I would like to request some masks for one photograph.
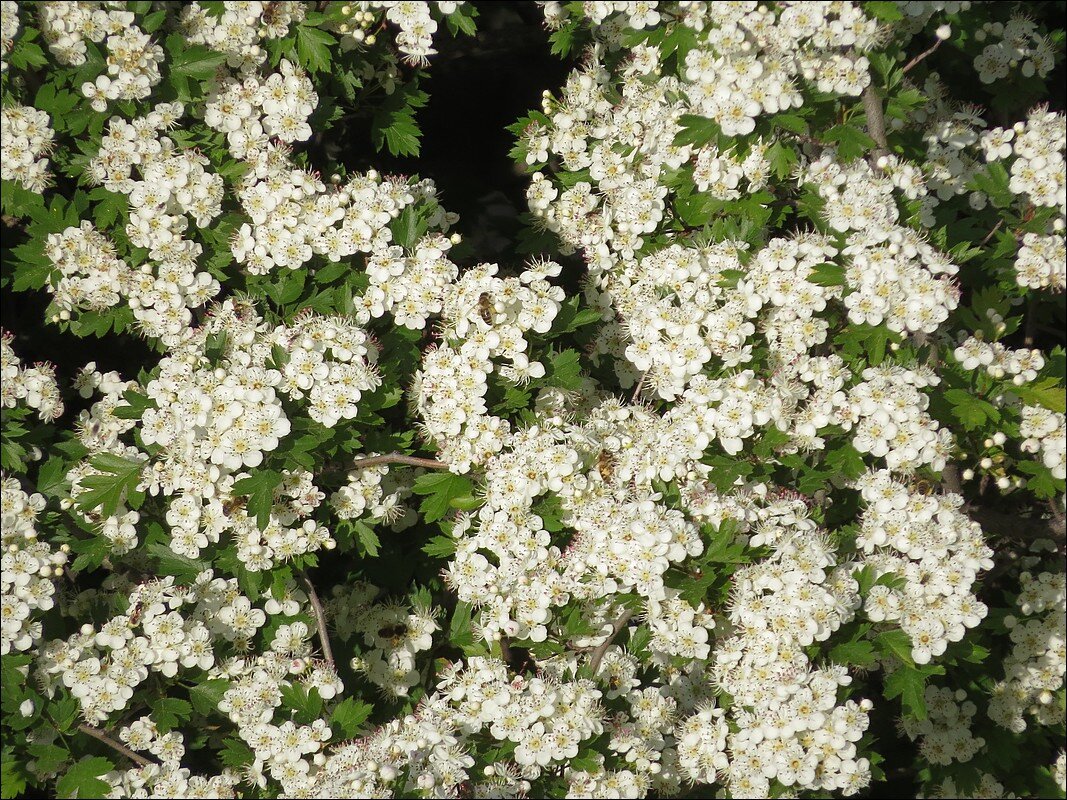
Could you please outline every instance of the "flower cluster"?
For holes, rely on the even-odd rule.
[[[13,0],[3,0],[0,4],[0,73],[7,71],[7,59],[13,47],[15,39],[20,29],[20,22],[18,14],[18,4]]]
[[[304,70],[286,59],[282,59],[276,72],[264,79],[257,74],[248,75],[242,80],[230,77],[213,85],[204,113],[204,121],[212,129],[226,133],[231,152],[235,157],[256,162],[264,162],[269,141],[272,137],[286,143],[304,141],[312,135],[308,120],[318,103],[318,96]]]
[[[149,34],[134,24],[135,16],[132,11],[109,11],[101,29],[94,13],[94,18],[86,28],[90,39],[96,42],[102,29],[107,34],[105,39],[107,72],[96,77],[95,81],[85,81],[81,87],[82,94],[90,100],[90,107],[99,112],[105,111],[110,100],[142,100],[148,98],[161,79],[160,65],[164,58],[164,49],[153,41]]]
[[[864,600],[864,612],[873,622],[896,621],[911,640],[911,655],[916,664],[926,664],[944,652],[950,642],[958,642],[987,615],[987,606],[976,598],[972,588],[980,571],[993,568],[992,551],[985,543],[980,526],[958,510],[964,499],[958,495],[924,495],[910,490],[887,471],[868,472],[857,483],[865,506],[856,543],[863,553],[863,567],[872,569],[879,584],[872,587]]]
[[[459,269],[446,255],[459,238],[446,238],[440,231],[422,236],[407,252],[401,245],[388,245],[390,234],[386,232],[375,238],[375,251],[366,264],[370,285],[362,297],[355,299],[357,319],[364,323],[390,312],[397,324],[413,330],[426,328],[428,317],[441,313],[445,290],[458,277]],[[387,205],[398,211],[414,202],[416,193],[431,199],[436,191],[431,183],[413,187],[395,183],[385,191],[393,193],[392,201],[386,200]],[[386,213],[392,214],[392,210],[379,212],[383,221]],[[444,220],[440,215],[436,222],[440,225]]]
[[[959,288],[950,281],[959,268],[914,230],[899,224],[900,214],[894,198],[895,181],[887,175],[878,175],[867,161],[857,159],[844,166],[827,154],[807,166],[806,179],[815,185],[826,202],[823,215],[833,230],[848,234],[842,254],[849,258],[845,282],[852,291],[843,298],[851,321],[856,324],[885,325],[895,331],[934,333],[959,302]]]
[[[1029,716],[1039,725],[1053,725],[1062,720],[1062,710],[1056,707],[1055,695],[1064,685],[1067,657],[1067,589],[1063,572],[1040,571],[1035,574],[1027,571],[1020,575],[1022,589],[1016,601],[1020,616],[1007,616],[1004,622],[1009,629],[1013,648],[1004,663],[1004,679],[994,687],[987,714],[995,723],[1017,733],[1027,729]]]
[[[272,143],[255,150],[236,149],[235,154],[243,153],[252,165],[238,189],[238,196],[252,224],[244,223],[231,239],[231,249],[236,260],[252,274],[266,274],[278,267],[297,270],[318,254],[335,263],[357,253],[385,253],[393,237],[388,224],[419,199],[433,199],[433,182],[425,181],[413,186],[401,179],[384,178],[375,171],[353,175],[346,184],[327,187],[316,174],[298,168],[291,162],[289,149]],[[365,312],[357,315],[363,325],[371,318]]]
[[[236,579],[211,579],[210,573],[205,573],[206,580],[190,590],[175,586],[173,578],[158,579],[141,584],[128,591],[127,612],[111,618],[97,629],[89,623],[65,640],[53,640],[42,646],[37,666],[37,677],[45,693],[51,697],[63,686],[79,701],[83,716],[94,724],[106,720],[109,714],[127,707],[137,686],[147,679],[152,671],[171,678],[182,668],[209,668],[215,661],[213,636],[230,634],[231,641],[237,634],[233,626],[226,621],[229,609],[249,602],[237,592]],[[122,579],[115,575],[108,589],[117,590]]]
[[[1042,406],[1024,405],[1021,411],[1021,421],[1019,427],[1019,435],[1024,438],[1019,447],[1025,452],[1041,453],[1042,463],[1051,470],[1054,477],[1062,480],[1067,474],[1067,419],[1063,413],[1052,411]]]
[[[987,342],[975,336],[967,336],[953,352],[954,358],[967,370],[975,370],[981,365],[992,378],[1002,379],[1010,375],[1014,385],[1021,386],[1036,379],[1038,374],[1045,367],[1045,360],[1040,350],[1023,348],[1012,350],[997,342]]]
[[[33,6],[37,13],[36,21],[52,55],[58,62],[65,65],[78,66],[86,64],[88,49],[85,41],[99,43],[109,36],[121,34],[133,21],[135,15],[117,8],[108,8],[109,4],[92,0],[88,2],[74,3],[53,1],[37,3]]]
[[[1020,122],[1011,128],[995,128],[983,134],[981,143],[988,161],[1012,158],[1009,188],[1013,193],[1027,197],[1034,206],[1053,208],[1057,213],[1043,232],[1028,231],[1024,234],[1015,265],[1016,279],[1019,285],[1033,289],[1047,287],[1062,290],[1067,279],[1064,263],[1064,220],[1067,215],[1067,181],[1065,177],[1064,158],[1067,145],[1067,116],[1039,107],[1031,112],[1025,122]]]
[[[418,602],[413,608],[397,603],[373,603],[379,592],[378,588],[360,581],[343,592],[339,589],[332,605],[337,611],[337,625],[340,637],[347,641],[354,635],[361,644],[357,644],[357,655],[350,661],[353,669],[366,675],[367,679],[393,697],[407,696],[420,679],[416,659],[419,653],[429,650],[433,643],[433,635],[439,628],[436,619],[438,610]]]
[[[292,26],[301,22],[306,18],[307,7],[302,3],[252,1],[227,4],[221,15],[216,16],[210,13],[197,1],[182,4],[178,22],[180,31],[191,43],[207,45],[216,51],[226,54],[228,66],[246,74],[253,72],[265,62],[267,53],[262,40],[284,38]]]
[[[15,336],[5,331],[0,331],[0,402],[0,406],[6,409],[12,409],[22,405],[34,410],[39,418],[47,423],[61,416],[65,410],[60,390],[55,378],[55,368],[49,363],[40,363],[30,367],[23,367],[12,346]]]
[[[889,469],[896,472],[910,472],[922,465],[927,465],[938,471],[944,468],[953,446],[952,432],[942,427],[928,414],[929,398],[919,390],[936,385],[941,381],[929,368],[908,369],[891,365],[866,368],[862,374],[863,381],[852,388],[848,394],[854,427],[852,445],[862,453],[868,453],[877,458],[884,458]]]
[[[680,78],[655,78],[661,66],[658,49],[637,44],[617,87],[600,61],[570,75],[559,101],[546,96],[543,116],[527,125],[521,136],[528,164],[539,164],[556,154],[570,172],[588,168],[590,177],[562,190],[536,174],[528,191],[532,211],[570,247],[584,249],[595,275],[613,252],[628,260],[662,219],[668,188],[663,183],[664,172],[692,163],[695,179],[721,196],[731,197],[742,174],[754,190],[763,184],[769,171],[761,142],[750,148],[743,160],[727,159],[730,137],[751,133],[758,117],[803,106],[802,80],[825,92],[857,96],[870,81],[866,57],[842,54],[841,45],[862,51],[877,42],[877,23],[853,3],[841,3],[823,10],[799,3],[784,5],[777,10],[740,4],[702,6],[690,3],[680,9],[680,23],[691,30],[698,44],[687,51]],[[618,49],[626,27],[641,29],[661,20],[654,3],[584,3],[583,13],[600,23],[592,30],[608,49]],[[676,144],[686,113],[713,119],[723,134],[720,148]],[[558,28],[567,21],[568,10],[556,2],[544,4],[548,25]]]
[[[113,255],[113,246],[85,222],[55,238],[53,259],[68,279],[55,288],[61,315],[77,308],[100,309],[116,304],[120,295],[125,298],[144,331],[172,346],[186,336],[194,310],[219,293],[220,285],[209,273],[199,271],[197,261],[204,251],[200,244],[185,237],[191,219],[199,228],[207,227],[221,212],[223,177],[207,171],[208,159],[192,150],[180,150],[172,139],[162,134],[184,114],[181,103],[164,103],[135,123],[112,117],[98,153],[87,168],[95,180],[111,191],[129,196],[129,221],[125,230],[132,245],[149,249],[149,260],[134,270]]]
[[[801,500],[770,501],[760,511],[750,544],[773,549],[770,558],[742,569],[736,574],[729,612],[734,634],[718,643],[714,656],[715,683],[734,699],[730,716],[738,729],[719,739],[732,756],[725,771],[732,795],[744,797],[766,796],[772,779],[785,786],[814,790],[833,790],[851,796],[871,782],[869,760],[858,756],[856,745],[868,726],[869,700],[838,702],[838,689],[853,682],[846,669],[833,665],[814,667],[803,648],[830,637],[835,630],[853,618],[861,603],[857,584],[847,565],[836,566],[832,546],[809,517]],[[714,749],[698,750],[701,768],[713,774],[727,765]],[[707,778],[696,771],[691,779]]]
[[[51,182],[48,157],[52,149],[54,136],[48,114],[31,107],[15,105],[5,105],[0,112],[0,178],[17,182],[30,191],[41,194]]]
[[[128,797],[140,791],[149,791],[154,794],[172,796],[233,798],[239,778],[232,770],[223,770],[219,775],[209,776],[191,775],[189,769],[181,769],[181,760],[186,751],[183,734],[177,731],[162,734],[152,716],[143,716],[119,730],[119,739],[133,750],[147,752],[159,760],[159,766],[129,770],[125,772],[112,771],[102,776],[103,780],[111,786],[111,791],[105,796],[112,798]]]
[[[282,379],[279,389],[293,399],[308,398],[308,416],[327,427],[333,427],[342,419],[355,418],[362,395],[376,389],[382,383],[375,369],[378,349],[363,329],[342,317],[322,317],[308,312],[296,318],[292,325],[275,328],[271,342],[281,349],[287,362],[281,367]]]
[[[53,608],[55,591],[54,578],[62,577],[70,548],[66,544],[55,550],[40,538],[36,524],[38,515],[45,507],[45,499],[40,493],[28,494],[21,488],[18,478],[0,477],[0,512],[3,552],[0,562],[0,654],[5,655],[12,651],[27,651],[41,640],[43,631],[41,621],[35,617]]]
[[[1023,243],[1019,250],[1015,264],[1016,278],[1019,285],[1032,289],[1048,287],[1060,290],[1067,288],[1067,241],[1063,235],[1050,235],[1044,236],[1027,231],[1023,237]]]
[[[921,737],[920,753],[929,763],[947,766],[955,761],[968,763],[985,745],[985,740],[972,734],[972,720],[977,711],[977,706],[967,699],[967,694],[963,689],[953,692],[950,688],[927,685],[924,698],[928,714],[925,720],[906,718],[903,724],[904,730],[911,740]]]
[[[550,330],[564,296],[561,288],[552,286],[547,279],[559,275],[561,266],[553,262],[532,263],[517,277],[497,278],[498,265],[484,264],[469,270],[457,281],[458,269],[440,253],[445,240],[435,249],[424,238],[414,258],[405,261],[407,275],[412,260],[424,265],[427,258],[440,265],[436,272],[445,343],[425,353],[421,370],[416,375],[412,391],[428,435],[437,441],[443,458],[455,472],[466,472],[472,464],[482,464],[502,448],[511,427],[505,420],[487,413],[488,376],[497,370],[502,378],[520,385],[545,374],[544,365],[527,357],[528,343],[524,336],[529,330],[540,334]],[[421,320],[408,320],[408,328],[426,324],[420,311]],[[395,306],[393,312],[399,324],[406,324]],[[495,358],[506,359],[508,363],[498,366]],[[452,283],[440,273],[450,271]],[[426,266],[416,266],[425,275]],[[453,347],[451,337],[459,340]],[[420,262],[418,257],[429,250]]]
[[[1012,69],[1018,69],[1022,76],[1045,78],[1055,65],[1056,55],[1053,43],[1040,34],[1034,21],[1024,16],[1013,16],[1007,23],[987,22],[975,34],[976,41],[988,43],[974,60],[974,66],[982,83],[990,84],[1008,77]]]
[[[331,495],[329,504],[340,520],[357,519],[365,515],[373,519],[388,523],[394,531],[399,531],[415,523],[418,515],[403,502],[412,494],[410,483],[404,473],[395,471],[386,465],[356,469],[348,474],[347,483]]]

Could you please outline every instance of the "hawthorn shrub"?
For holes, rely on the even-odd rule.
[[[936,2],[541,2],[553,52],[575,60],[571,75],[513,127],[515,162],[528,173],[526,227],[508,264],[477,263],[431,180],[352,171],[331,139],[358,118],[383,157],[418,154],[425,77],[441,40],[475,41],[477,10],[462,2],[4,2],[2,12],[3,290],[48,298],[41,326],[2,335],[2,796],[121,797],[767,797],[904,794],[928,797],[1065,796],[1065,647],[1065,118],[1062,107],[1063,4]],[[34,344],[45,324],[70,337],[140,337],[149,356],[125,370],[60,373]]]

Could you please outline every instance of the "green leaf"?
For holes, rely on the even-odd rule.
[[[677,146],[692,145],[699,147],[711,142],[719,142],[722,135],[722,129],[713,119],[691,114],[684,114],[679,119],[679,125],[681,129],[676,135],[673,144]]]
[[[781,181],[791,176],[798,161],[798,157],[794,148],[780,141],[776,141],[767,150],[765,156],[775,176]]]
[[[1027,480],[1026,487],[1038,497],[1042,499],[1050,499],[1063,492],[1064,482],[1053,477],[1050,469],[1040,462],[1024,460],[1016,463],[1018,471],[1029,476]]]
[[[927,679],[933,675],[940,675],[945,673],[944,667],[927,665],[921,667],[903,666],[885,678],[884,695],[886,699],[901,698],[904,713],[919,720],[927,719],[927,709],[925,703],[925,686]]]
[[[17,40],[11,52],[8,57],[11,65],[18,69],[40,68],[46,66],[48,61],[41,47],[30,41]]]
[[[943,398],[951,405],[953,414],[963,425],[966,430],[974,430],[985,424],[987,420],[994,422],[1000,421],[1000,411],[990,403],[963,389],[948,389],[943,394]]]
[[[1021,386],[1009,385],[1008,389],[1026,404],[1040,406],[1059,413],[1067,413],[1067,394],[1061,381],[1053,377],[1045,377]]]
[[[825,460],[826,465],[842,476],[849,479],[855,479],[865,471],[866,467],[862,455],[850,442],[844,441],[835,445],[833,449],[827,452]]]
[[[869,14],[879,20],[885,22],[894,22],[903,19],[903,15],[897,3],[890,0],[869,0],[863,3],[863,9]]]
[[[186,47],[181,44],[181,37],[175,34],[168,38],[168,49],[174,55],[171,64],[171,75],[203,82],[214,77],[217,69],[226,61],[226,54],[218,53],[203,45],[193,45]],[[176,38],[178,43],[174,44]]]
[[[111,788],[107,782],[99,779],[100,776],[115,769],[113,763],[104,757],[86,757],[75,764],[59,779],[56,785],[57,794],[61,798],[92,798],[103,797]]]
[[[546,384],[569,390],[576,390],[581,388],[582,384],[580,356],[577,350],[568,349],[556,354],[551,355],[548,360],[545,379]]]
[[[438,535],[429,540],[423,547],[421,551],[434,558],[447,558],[456,552],[456,541],[451,537],[442,535]]]
[[[900,336],[891,331],[883,325],[849,324],[844,330],[835,337],[834,342],[842,348],[844,354],[856,358],[862,359],[866,362],[865,366],[878,366],[884,361],[888,342],[899,342]]]
[[[754,464],[726,455],[710,455],[701,459],[702,463],[709,465],[713,468],[708,478],[720,492],[725,492],[735,485],[738,478],[744,478],[750,475],[754,470]]]
[[[839,644],[832,648],[829,654],[830,660],[836,664],[866,667],[874,665],[877,660],[873,644],[864,638],[858,640]]]
[[[845,276],[846,270],[844,266],[832,263],[822,263],[812,268],[806,279],[809,282],[817,285],[826,287],[835,286],[844,286],[846,283]]]
[[[5,747],[0,758],[0,799],[7,800],[21,796],[26,788],[29,775],[25,770],[24,765],[17,759],[13,750]]]
[[[806,120],[801,116],[794,114],[783,113],[772,116],[769,121],[772,127],[779,128],[795,134],[807,134],[809,130],[809,126]]]
[[[1012,205],[1015,196],[1010,187],[1010,176],[1007,170],[1001,162],[995,161],[986,164],[984,170],[976,172],[968,188],[985,193],[988,197],[991,204],[999,208],[1006,208]]]
[[[219,758],[223,765],[232,769],[238,769],[241,767],[252,763],[255,758],[255,753],[250,747],[243,742],[231,736],[223,740],[223,746],[219,753]]]
[[[48,743],[41,742],[30,745],[28,749],[30,754],[36,762],[36,771],[46,774],[60,772],[72,759],[71,753],[63,747]]]
[[[350,523],[358,538],[359,548],[362,555],[373,558],[379,555],[381,544],[380,540],[375,530],[368,525],[358,520],[352,520]]]
[[[839,124],[830,128],[821,135],[820,140],[826,143],[832,143],[837,145],[838,154],[843,161],[849,161],[859,157],[872,150],[877,146],[875,141],[868,135],[855,126],[848,124]]]
[[[257,471],[254,475],[237,481],[233,485],[233,491],[237,494],[249,497],[247,508],[248,512],[256,517],[259,529],[264,531],[269,523],[274,501],[275,490],[283,482],[283,475],[278,471],[267,469]]]
[[[445,19],[450,32],[454,36],[461,32],[467,35],[474,35],[476,32],[476,25],[473,18],[477,15],[477,10],[469,6],[464,6],[449,14]]]
[[[912,642],[908,634],[899,629],[890,629],[879,634],[876,638],[877,649],[882,656],[894,656],[908,666],[915,666],[912,657]]]
[[[374,705],[358,701],[349,696],[333,710],[330,720],[331,729],[339,729],[345,738],[354,737],[359,731],[362,724],[368,719],[374,710]]]
[[[321,716],[323,705],[323,701],[318,692],[317,688],[312,687],[309,691],[303,684],[295,683],[281,689],[283,703],[295,712],[297,721],[305,724],[309,724]]]
[[[95,469],[100,470],[103,474],[88,475],[80,480],[79,485],[87,489],[78,495],[77,504],[81,510],[90,511],[99,507],[101,515],[106,518],[115,515],[120,504],[126,501],[133,508],[138,508],[144,495],[136,489],[143,469],[143,463],[133,461],[111,453],[102,453],[93,457],[89,463]]]
[[[177,554],[166,545],[160,542],[151,542],[147,544],[147,553],[157,561],[157,570],[159,574],[173,576],[177,582],[183,585],[192,585],[200,573],[211,568],[211,563],[204,561],[190,558],[186,556]]]
[[[231,683],[225,679],[210,679],[198,684],[189,690],[191,704],[197,713],[207,716],[217,711],[218,705]]]
[[[312,74],[328,70],[331,63],[330,45],[337,45],[337,40],[324,30],[302,24],[297,27],[297,35],[296,44],[300,63]]]
[[[474,645],[474,636],[471,628],[472,612],[472,606],[466,602],[458,601],[451,621],[449,635],[449,643],[467,652],[467,648]]]
[[[157,724],[161,733],[166,733],[178,727],[181,722],[190,718],[193,710],[189,702],[178,698],[162,697],[150,704],[153,719]]]
[[[66,479],[67,466],[65,460],[58,456],[51,456],[41,467],[38,472],[37,483],[37,491],[48,497],[62,497],[66,492],[69,485]]]
[[[372,143],[380,151],[385,145],[393,156],[411,155],[419,155],[421,132],[416,121],[416,110],[424,106],[430,97],[418,88],[418,80],[414,79],[388,96],[372,117]]]
[[[425,497],[420,506],[420,510],[424,515],[426,521],[431,522],[441,519],[451,510],[451,501],[455,498],[464,497],[472,494],[474,487],[469,479],[449,472],[442,471],[420,475],[415,481],[411,491]]]
[[[76,539],[70,543],[71,550],[78,554],[71,566],[71,570],[76,573],[88,570],[93,570],[100,567],[111,551],[110,541],[100,534],[87,539]]]

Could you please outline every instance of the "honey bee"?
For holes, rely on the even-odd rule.
[[[402,623],[395,624],[383,627],[378,630],[378,636],[383,639],[389,640],[394,647],[398,645],[400,641],[406,636],[408,631],[406,625]]]
[[[132,627],[139,624],[143,611],[143,604],[138,600],[133,606],[130,612],[129,617],[130,626]]]
[[[613,454],[603,448],[599,454],[597,460],[597,469],[601,477],[604,482],[610,482],[614,476],[615,466],[615,459]]]
[[[274,1],[276,2],[268,2],[264,4],[262,15],[262,19],[265,24],[269,25],[273,23],[281,10],[282,3]]]
[[[935,484],[931,481],[927,479],[919,479],[912,485],[916,493],[926,496],[930,496],[935,494]]]
[[[494,313],[493,302],[488,292],[483,292],[479,295],[478,302],[478,311],[480,318],[488,325],[492,325],[494,318]]]
[[[242,508],[246,505],[248,497],[238,496],[225,501],[222,506],[223,512],[227,517],[232,516],[234,512]]]

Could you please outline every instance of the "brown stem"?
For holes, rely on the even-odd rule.
[[[336,670],[336,667],[328,635],[324,610],[313,584],[308,576],[304,573],[303,578],[308,590],[309,599],[315,615],[317,629],[325,660],[331,668]]]
[[[903,71],[904,75],[911,70],[926,58],[936,51],[941,45],[944,40],[937,38],[932,46],[915,57],[904,66]]]
[[[374,456],[355,460],[352,465],[354,469],[364,469],[386,464],[398,464],[436,469],[449,469],[448,465],[440,461],[394,453],[385,455]]]
[[[1025,323],[1023,345],[1027,348],[1033,348],[1036,334],[1038,297],[1035,293],[1030,299],[1027,307]]]
[[[79,724],[79,731],[92,737],[105,744],[128,758],[139,766],[143,768],[158,763],[139,754],[122,743],[117,741],[98,729],[85,723]]]
[[[1032,541],[1038,539],[1049,539],[1061,546],[1067,539],[1067,528],[1062,517],[1051,519],[1028,518],[1015,514],[1010,514],[983,507],[970,507],[967,511],[972,519],[981,525],[986,534],[1019,541]]]
[[[607,639],[592,652],[589,663],[592,673],[595,675],[608,649],[611,645],[614,639],[625,626],[632,616],[633,612],[626,608],[613,625],[611,633]]]
[[[884,114],[882,101],[873,84],[868,84],[862,95],[862,101],[867,120],[868,133],[878,146],[871,154],[872,160],[876,162],[880,156],[888,154],[889,150],[886,134]]]
[[[961,478],[958,466],[954,462],[946,465],[942,472],[942,486],[949,492],[958,494],[962,494],[962,485]]]

